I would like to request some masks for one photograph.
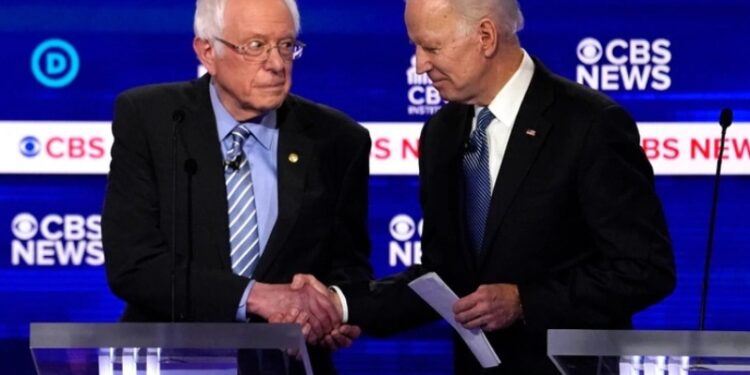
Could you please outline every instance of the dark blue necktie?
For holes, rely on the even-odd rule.
[[[471,249],[478,254],[481,250],[491,197],[491,188],[489,168],[489,153],[486,129],[494,117],[488,108],[483,108],[477,116],[477,126],[470,136],[468,151],[464,156],[463,162],[465,186],[465,215]]]

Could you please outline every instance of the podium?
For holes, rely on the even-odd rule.
[[[277,374],[303,373],[309,375],[313,374],[304,338],[299,325],[293,324],[215,323],[116,323],[108,324],[86,323],[32,323],[30,329],[30,347],[38,375],[181,375],[208,374],[216,375]],[[299,361],[286,355],[288,350],[297,351],[301,357]]]
[[[548,355],[562,374],[599,374],[603,375],[616,374],[637,375],[734,374],[750,374],[750,332],[692,331],[648,331],[626,330],[548,330]]]

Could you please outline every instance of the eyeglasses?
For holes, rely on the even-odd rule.
[[[296,40],[284,40],[275,45],[270,44],[260,40],[252,40],[245,44],[241,45],[237,45],[215,36],[214,39],[231,48],[248,60],[261,62],[267,59],[272,49],[277,49],[280,56],[286,60],[294,60],[299,59],[302,55],[305,44]]]

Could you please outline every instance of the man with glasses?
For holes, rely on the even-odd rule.
[[[103,219],[103,231],[108,279],[111,290],[128,304],[122,318],[126,321],[293,321],[301,323],[309,341],[334,348],[347,345],[359,335],[359,328],[340,324],[342,317],[331,299],[309,288],[292,290],[288,285],[295,273],[310,273],[332,285],[371,278],[367,229],[367,200],[369,136],[366,130],[342,113],[289,93],[293,61],[301,56],[304,44],[297,40],[300,19],[294,0],[197,0],[194,51],[209,73],[192,82],[147,86],[126,91],[116,99],[113,124],[114,142]],[[334,373],[328,349],[317,346],[309,350],[316,374]]]

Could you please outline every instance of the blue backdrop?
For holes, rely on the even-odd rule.
[[[627,108],[639,122],[681,123],[716,122],[721,107],[734,107],[736,122],[750,121],[750,49],[749,2],[740,0],[575,0],[560,2],[521,0],[527,27],[519,34],[524,47],[558,74],[603,90]],[[4,0],[0,6],[0,44],[4,46],[0,69],[4,73],[0,101],[0,125],[15,121],[109,121],[116,93],[138,85],[196,78],[198,65],[191,47],[193,2],[172,0],[53,0]],[[116,321],[123,304],[110,294],[104,278],[98,222],[106,179],[105,175],[31,174],[0,174],[0,249],[0,362],[12,365],[8,373],[33,373],[28,347],[28,323],[38,321]],[[404,31],[402,0],[375,1],[301,0],[302,30],[300,37],[307,45],[303,58],[295,63],[293,92],[341,109],[360,122],[423,122],[428,116],[408,112],[410,107],[430,107],[420,92],[409,94],[414,86],[407,75],[413,50]],[[713,180],[711,176],[659,176],[655,182],[666,212],[676,254],[679,287],[668,299],[636,316],[637,328],[696,329]],[[722,179],[707,321],[708,329],[750,330],[750,230],[746,213],[750,211],[750,176],[740,174]],[[437,324],[390,339],[364,338],[336,356],[341,373],[452,374],[448,326]],[[410,261],[394,256],[395,249],[405,253],[419,244],[419,231],[409,232],[409,240],[397,239],[399,221],[416,226],[421,218],[415,176],[373,175],[370,186],[370,224],[373,247],[372,262],[379,277],[402,270]],[[750,175],[750,152],[743,162]],[[63,257],[58,249],[71,249]]]

